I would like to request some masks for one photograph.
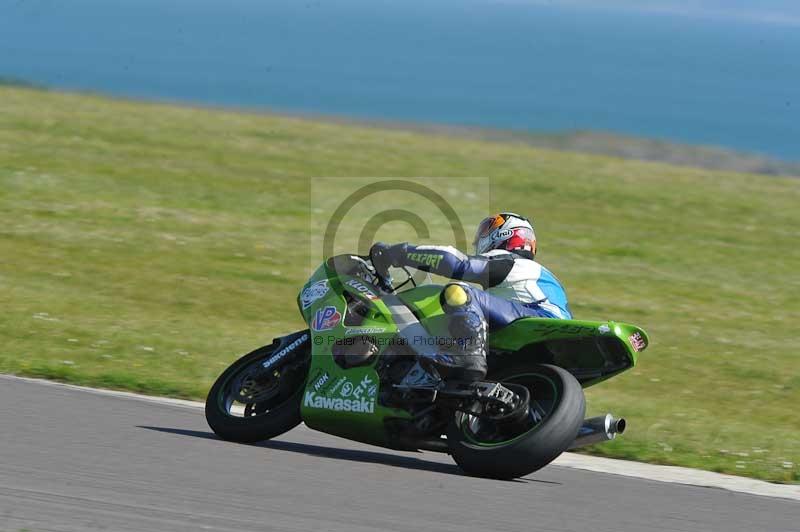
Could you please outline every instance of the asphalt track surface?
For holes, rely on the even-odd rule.
[[[357,444],[300,427],[276,440],[258,445],[239,445],[218,440],[208,429],[200,409],[99,395],[77,390],[0,378],[0,531],[146,531],[251,530],[368,532],[377,530],[438,532],[474,530],[521,531],[795,531],[800,530],[800,502],[552,466],[519,481],[505,482],[463,476],[448,456],[431,453],[400,453]]]

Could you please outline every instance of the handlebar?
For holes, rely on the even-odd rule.
[[[351,254],[344,254],[332,257],[326,261],[327,266],[333,269],[338,273],[348,275],[367,274],[371,277],[371,282],[386,292],[393,293],[410,281],[415,286],[417,286],[409,272],[409,278],[397,286],[393,286],[393,279],[389,271],[389,265],[377,257]],[[407,269],[403,268],[407,273]]]
[[[393,281],[388,269],[389,268],[388,264],[384,264],[379,261],[375,261],[369,256],[362,256],[361,258],[367,263],[371,264],[378,282],[378,286],[385,291],[390,292],[394,292]]]

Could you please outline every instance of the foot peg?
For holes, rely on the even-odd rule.
[[[442,385],[443,381],[436,371],[432,368],[429,370],[425,368],[417,361],[403,378],[399,384],[394,384],[393,388],[401,392],[405,392],[413,394],[417,400],[434,402],[436,400],[438,392]]]

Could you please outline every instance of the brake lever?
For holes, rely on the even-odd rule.
[[[368,264],[370,264],[378,281],[378,286],[383,290],[390,293],[394,292],[393,282],[392,277],[388,270],[388,267],[384,267],[384,265],[377,265],[371,256],[362,256],[361,258]]]
[[[376,276],[378,279],[382,289],[390,293],[394,292],[393,281],[391,276],[387,271],[385,276],[378,273],[376,268]]]

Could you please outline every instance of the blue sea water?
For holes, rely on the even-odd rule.
[[[728,147],[800,161],[800,25],[596,9],[538,2],[487,0],[337,0],[69,0],[0,0],[0,76],[19,78],[58,88],[100,91],[117,95],[370,118],[547,131],[591,129]]]

